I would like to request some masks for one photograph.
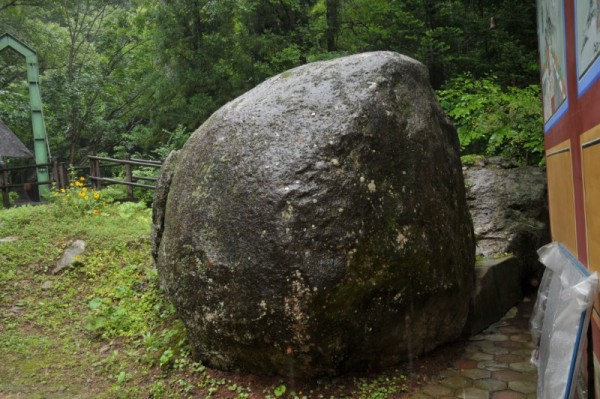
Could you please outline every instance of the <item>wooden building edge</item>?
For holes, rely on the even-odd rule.
[[[538,0],[537,5],[541,76],[548,183],[548,197],[550,213],[552,239],[561,243],[591,272],[600,272],[600,16],[600,0]],[[591,350],[585,358],[588,379],[593,378],[589,398],[600,398],[600,296],[597,296],[593,307],[591,321]]]

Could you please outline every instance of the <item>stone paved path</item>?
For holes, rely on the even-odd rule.
[[[471,337],[464,349],[464,352],[454,364],[454,368],[450,368],[431,378],[430,383],[424,386],[408,397],[414,399],[536,399],[537,370],[531,365],[529,361],[533,347],[529,330],[529,320],[533,304],[532,300],[526,297],[523,302],[509,311],[504,318],[476,336]]]

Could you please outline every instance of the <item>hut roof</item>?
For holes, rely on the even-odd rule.
[[[6,125],[0,120],[0,156],[11,157],[30,158],[34,157],[32,153]]]

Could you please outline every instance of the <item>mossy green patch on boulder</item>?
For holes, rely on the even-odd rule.
[[[465,324],[473,282],[474,244],[471,220],[466,206],[456,133],[440,109],[428,81],[426,67],[414,60],[392,52],[375,52],[306,65],[274,77],[220,109],[194,133],[181,151],[169,158],[159,182],[154,211],[154,254],[162,286],[172,299],[188,331],[194,354],[213,367],[300,376],[334,374],[357,368],[385,366],[417,356],[459,336]]]

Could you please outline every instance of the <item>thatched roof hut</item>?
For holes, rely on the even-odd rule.
[[[30,158],[34,157],[32,153],[6,125],[0,120],[0,157],[7,157]]]

